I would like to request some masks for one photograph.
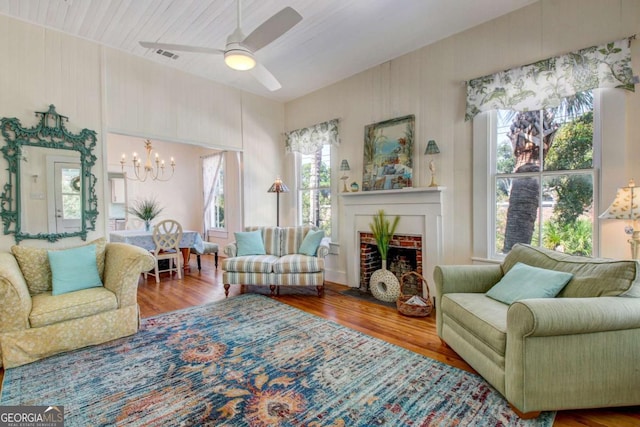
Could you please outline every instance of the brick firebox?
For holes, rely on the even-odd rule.
[[[387,256],[387,269],[394,273],[400,282],[403,274],[410,271],[415,271],[422,275],[423,256],[422,251],[422,237],[418,235],[395,234],[390,242],[389,249]],[[360,284],[359,288],[363,291],[369,292],[369,285],[371,274],[375,271],[381,268],[381,258],[377,248],[376,241],[371,233],[363,232],[359,232],[360,252]],[[414,276],[409,276],[404,284],[403,293],[408,294],[417,295],[422,295],[422,284],[417,281]]]

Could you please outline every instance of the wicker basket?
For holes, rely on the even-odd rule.
[[[401,276],[400,283],[400,295],[396,302],[397,308],[400,313],[407,316],[418,317],[424,317],[429,315],[433,309],[433,304],[430,297],[428,285],[422,275],[414,271],[411,271]],[[403,291],[405,279],[410,275],[415,275],[420,281],[426,285],[427,295],[426,299],[420,296],[416,296],[426,304],[425,306],[419,305],[407,304],[406,302],[414,296],[412,295],[404,295]]]

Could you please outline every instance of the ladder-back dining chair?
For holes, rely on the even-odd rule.
[[[157,283],[160,281],[160,273],[169,272],[170,277],[174,271],[177,273],[179,279],[182,279],[182,254],[179,246],[183,233],[182,227],[176,220],[164,220],[157,224],[153,230],[153,238],[156,248],[151,252],[155,259],[154,273],[148,272],[143,275],[147,278],[147,274],[154,275]],[[169,264],[167,269],[159,269],[159,260],[168,260]]]

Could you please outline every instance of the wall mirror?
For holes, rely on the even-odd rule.
[[[97,158],[93,152],[96,145],[96,132],[85,128],[79,134],[72,134],[65,126],[68,118],[57,113],[51,104],[47,112],[35,112],[40,121],[32,128],[23,128],[19,120],[15,118],[1,118],[0,130],[5,142],[1,150],[8,164],[8,178],[0,195],[0,214],[5,235],[13,234],[17,243],[25,239],[41,239],[54,242],[62,238],[79,236],[86,241],[88,231],[95,230],[95,223],[98,215],[95,188],[97,179],[91,170]]]

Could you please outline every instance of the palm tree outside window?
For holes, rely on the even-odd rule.
[[[523,112],[508,110],[498,110],[496,114],[493,148],[493,187],[495,201],[494,220],[494,249],[496,254],[507,254],[515,243],[526,243],[574,254],[592,255],[594,220],[594,191],[595,177],[593,161],[593,98],[590,91],[567,99],[557,108]]]
[[[312,224],[325,231],[325,236],[331,236],[331,220],[332,216],[331,201],[331,170],[330,166],[331,156],[331,145],[324,145],[321,149],[311,154],[300,154],[299,169],[300,172],[298,193],[299,201],[299,223],[304,224]]]

